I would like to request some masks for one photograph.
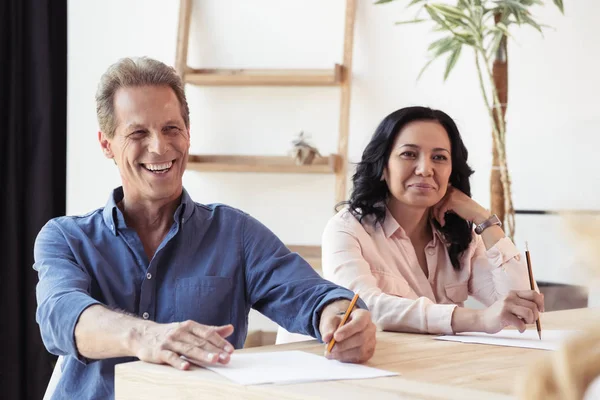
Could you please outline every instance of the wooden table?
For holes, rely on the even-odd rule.
[[[191,371],[180,371],[168,366],[137,362],[116,365],[115,382],[116,400],[142,399],[178,399],[215,398],[261,399],[266,398],[291,399],[317,399],[326,398],[383,400],[388,399],[509,399],[523,370],[532,360],[548,353],[541,350],[461,343],[436,340],[430,335],[406,334],[386,332],[379,332],[375,356],[366,364],[378,368],[398,372],[401,376],[361,380],[334,381],[287,385],[240,386],[204,368],[195,368]],[[599,320],[600,308],[579,309],[545,313],[542,317],[542,329],[572,329],[583,328],[591,320]],[[315,341],[304,342],[239,350],[244,353],[269,351],[300,350],[322,355],[324,346]]]

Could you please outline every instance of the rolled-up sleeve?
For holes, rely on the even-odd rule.
[[[80,356],[76,346],[74,335],[75,327],[82,312],[90,306],[101,303],[90,296],[91,276],[76,261],[64,233],[56,222],[52,220],[43,227],[36,239],[34,249],[34,269],[38,272],[39,280],[36,290],[37,304],[36,319],[40,327],[42,339],[48,351],[56,355],[71,355],[83,362],[88,361]]]
[[[456,306],[452,304],[436,304],[427,297],[420,297],[416,299],[405,298],[385,293],[380,289],[368,263],[362,255],[361,243],[350,227],[338,218],[330,220],[324,231],[322,240],[323,266],[324,277],[359,294],[366,303],[377,326],[383,330],[425,333],[452,333],[451,321],[453,312]]]
[[[526,260],[510,239],[505,237],[501,239],[487,251],[481,237],[477,235],[474,241],[475,248],[471,260],[471,274],[469,282],[469,291],[472,296],[487,306],[504,297],[512,290],[530,290]]]
[[[326,305],[334,301],[344,299],[351,300],[354,293],[320,277],[308,263],[296,253],[292,253],[270,230],[254,218],[247,216],[245,220],[242,234],[247,291],[251,306],[273,320],[290,332],[299,333],[322,340],[319,330],[321,312]],[[356,304],[360,308],[366,308],[365,303],[361,300]]]

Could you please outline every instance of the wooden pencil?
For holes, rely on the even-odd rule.
[[[530,286],[531,290],[535,290],[535,283],[533,275],[531,262],[530,255],[527,242],[526,243],[526,259],[527,263]],[[541,323],[539,315],[536,321],[536,325],[539,338],[541,341]]]
[[[355,294],[346,311],[337,329],[340,329],[347,321],[351,313],[352,312],[359,297],[358,294]],[[330,353],[332,349],[335,344],[335,339],[332,337],[328,344],[327,349],[327,353]]]

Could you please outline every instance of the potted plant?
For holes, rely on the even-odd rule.
[[[515,230],[514,213],[511,191],[511,181],[506,159],[506,125],[505,116],[508,99],[508,62],[507,39],[510,35],[510,27],[516,25],[528,25],[542,32],[543,25],[536,21],[530,11],[533,6],[546,4],[544,0],[457,0],[454,5],[426,0],[411,0],[406,8],[417,9],[417,16],[413,19],[396,23],[399,24],[429,22],[433,24],[433,31],[441,33],[442,37],[431,43],[428,49],[430,58],[419,75],[419,78],[432,61],[447,55],[444,80],[447,79],[465,47],[473,50],[482,96],[488,112],[492,128],[493,144],[493,160],[490,180],[491,202],[491,209],[503,222],[509,237],[514,237]],[[560,11],[564,13],[563,0],[552,0]],[[375,4],[389,3],[396,0],[379,0]]]

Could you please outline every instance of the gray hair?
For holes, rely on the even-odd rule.
[[[189,130],[189,110],[184,89],[184,84],[174,69],[159,61],[146,57],[138,58],[123,58],[111,65],[101,77],[96,94],[96,105],[97,117],[100,128],[109,138],[114,137],[117,125],[114,110],[114,96],[118,89],[128,87],[153,86],[169,86],[174,92],[180,104],[181,112],[185,125]]]

